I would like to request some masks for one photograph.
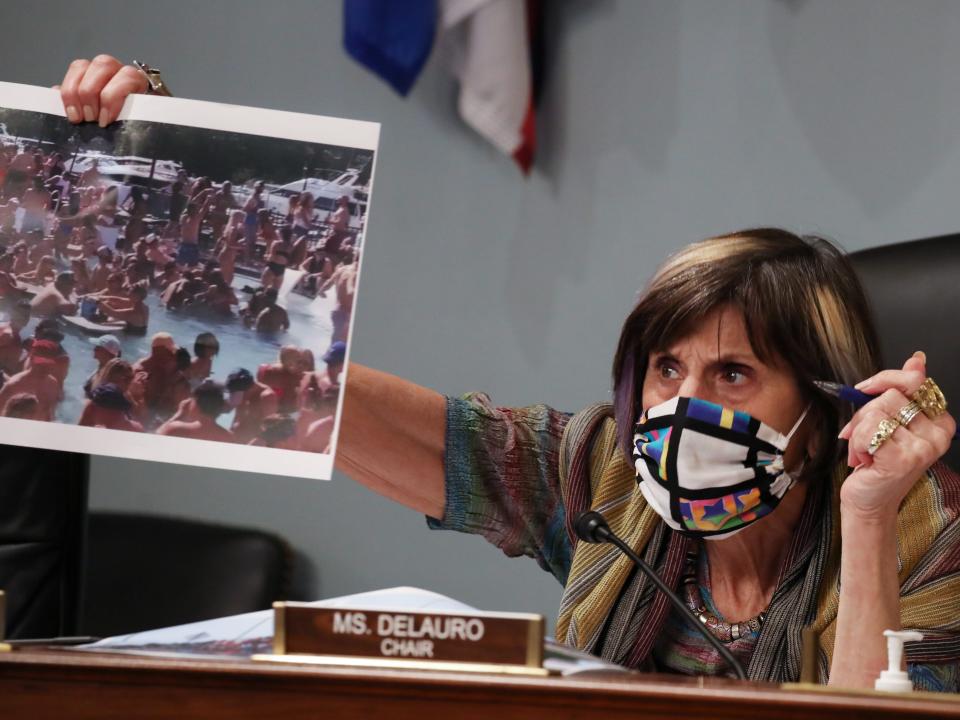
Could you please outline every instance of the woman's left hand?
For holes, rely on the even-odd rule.
[[[920,411],[907,427],[900,425],[872,456],[867,450],[881,420],[896,417],[926,378],[925,357],[921,351],[908,359],[901,370],[885,370],[858,384],[857,389],[877,397],[859,409],[848,424],[841,430],[839,437],[848,441],[848,464],[855,469],[841,487],[841,508],[843,512],[852,512],[866,519],[889,519],[895,517],[901,503],[920,476],[949,449],[956,427],[953,417],[945,412],[932,420]]]

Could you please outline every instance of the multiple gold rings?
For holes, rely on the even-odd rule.
[[[932,378],[927,378],[918,389],[911,397],[912,401],[918,404],[923,413],[930,419],[935,419],[944,413],[947,408],[947,402],[942,392]]]
[[[899,410],[895,417],[889,417],[881,420],[868,445],[867,452],[873,456],[885,442],[893,435],[899,426],[907,427],[921,412],[929,418],[934,419],[943,414],[947,407],[947,402],[942,392],[932,378],[927,378],[912,396],[910,402]]]

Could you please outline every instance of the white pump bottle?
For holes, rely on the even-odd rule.
[[[901,663],[903,656],[903,644],[907,641],[919,641],[923,639],[922,633],[915,631],[900,631],[886,630],[883,635],[887,638],[888,660],[888,669],[883,671],[875,682],[875,689],[879,691],[894,692],[909,692],[913,691],[913,685],[905,671],[901,670]]]

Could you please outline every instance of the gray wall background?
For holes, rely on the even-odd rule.
[[[351,357],[450,394],[483,388],[502,404],[545,402],[570,410],[609,396],[609,367],[619,327],[637,291],[667,254],[692,240],[742,227],[769,224],[830,235],[849,250],[958,230],[960,79],[960,4],[945,1],[849,0],[556,0],[548,3],[549,80],[543,98],[538,166],[529,180],[461,124],[454,113],[455,87],[435,55],[407,101],[350,60],[341,49],[341,2],[334,0],[143,2],[5,0],[1,9],[0,79],[42,85],[57,83],[70,59],[104,52],[157,64],[178,96],[383,122],[382,140]],[[431,588],[487,609],[537,611],[554,617],[561,588],[530,561],[507,559],[478,539],[426,531],[422,518],[372,494],[340,474],[330,483],[95,458],[92,481],[93,507],[152,511],[269,528],[287,537],[301,552],[300,583],[306,595],[321,597],[401,584]]]

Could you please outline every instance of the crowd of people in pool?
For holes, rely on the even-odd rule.
[[[82,382],[84,402],[78,425],[313,452],[329,452],[346,350],[343,341],[333,342],[322,357],[324,367],[318,369],[312,351],[291,345],[282,347],[275,362],[262,364],[253,371],[236,367],[221,383],[211,377],[214,359],[220,350],[216,335],[204,331],[194,340],[193,355],[169,334],[162,331],[152,336],[148,354],[131,362],[123,357],[121,344],[114,335],[102,335],[94,341],[91,352],[96,363],[96,370]],[[9,322],[0,325],[0,416],[51,422],[63,395],[72,360],[62,345],[64,335],[55,320],[42,319],[28,339],[19,336],[30,320],[30,304],[21,300],[11,309]],[[228,428],[218,423],[220,417],[232,413]]]
[[[148,356],[130,361],[120,356],[120,344],[112,334],[102,335],[93,350],[99,368],[84,384],[85,405],[79,424],[322,452],[330,439],[360,255],[351,229],[348,198],[342,197],[335,210],[321,217],[309,192],[290,196],[286,217],[266,209],[264,182],[257,182],[245,198],[226,181],[216,186],[208,177],[190,178],[183,170],[163,193],[162,211],[152,214],[161,203],[134,185],[121,203],[119,188],[104,181],[95,158],[82,173],[69,173],[62,153],[0,143],[0,311],[9,319],[0,325],[0,415],[51,421],[63,396],[70,359],[61,342],[64,336],[57,318],[82,318],[94,332],[108,328],[129,334],[149,334],[148,294],[155,292],[166,311],[238,320],[255,332],[275,335],[289,329],[290,318],[277,299],[287,271],[299,270],[296,291],[309,297],[335,292],[332,339],[323,357],[328,367],[317,372],[310,349],[284,346],[277,361],[255,369],[238,368],[221,383],[211,378],[212,358],[220,347],[213,333],[202,333],[194,344],[194,358],[165,331],[153,335]],[[234,277],[241,273],[251,279],[249,300],[241,304],[234,289]],[[20,334],[32,317],[40,319],[32,337],[24,339]],[[230,429],[217,425],[218,417],[233,410]],[[115,228],[113,248],[103,241],[103,228]]]

